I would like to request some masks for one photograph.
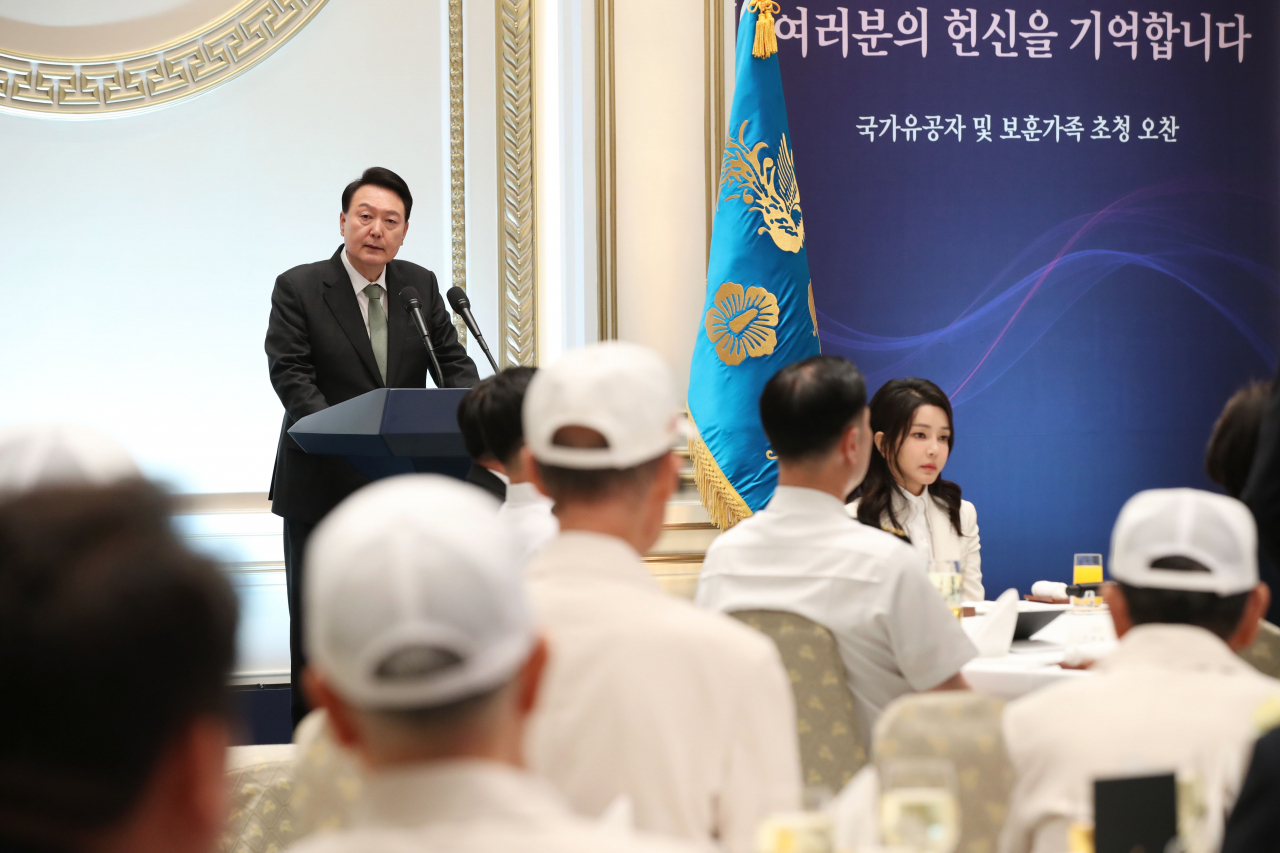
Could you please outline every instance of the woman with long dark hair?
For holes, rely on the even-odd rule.
[[[963,576],[964,600],[984,600],[976,510],[971,502],[962,499],[959,485],[940,478],[954,444],[953,417],[950,401],[937,385],[922,378],[893,379],[880,388],[870,402],[870,421],[875,448],[868,472],[847,510],[862,523],[885,529],[909,541],[927,560],[959,560]]]

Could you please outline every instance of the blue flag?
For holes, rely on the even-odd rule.
[[[714,219],[703,313],[692,360],[688,402],[699,436],[690,445],[701,496],[713,520],[724,529],[765,506],[776,488],[776,462],[760,423],[758,401],[766,381],[785,365],[820,353],[801,207],[772,22],[773,0],[751,0],[738,28],[735,92],[721,172],[718,209]]]

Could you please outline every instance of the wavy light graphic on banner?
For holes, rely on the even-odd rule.
[[[1209,191],[1226,197],[1224,191],[1185,184],[1138,191],[1096,213],[1078,217],[1053,228],[1031,243],[983,288],[970,305],[947,326],[917,335],[894,337],[874,335],[854,329],[819,311],[822,351],[846,356],[862,367],[871,390],[894,377],[924,374],[939,384],[957,405],[977,396],[1017,363],[1081,297],[1118,271],[1131,267],[1152,270],[1191,290],[1228,321],[1268,365],[1276,364],[1276,350],[1256,324],[1280,313],[1280,284],[1273,270],[1231,251],[1227,241],[1197,226],[1178,202]],[[1027,266],[1046,256],[1052,258],[1027,272]]]

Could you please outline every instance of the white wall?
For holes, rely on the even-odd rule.
[[[690,361],[705,291],[706,257],[704,119],[704,41],[703,4],[680,0],[655,0],[639,3],[617,2],[615,22],[617,240],[619,338],[651,346],[665,358],[677,381],[681,400],[686,393]]]
[[[189,492],[266,491],[282,410],[268,380],[263,344],[274,277],[288,267],[328,257],[340,243],[337,221],[341,188],[369,165],[385,165],[404,175],[416,197],[409,233],[400,257],[435,269],[444,289],[450,284],[444,24],[441,0],[331,0],[305,29],[261,64],[211,92],[155,112],[87,122],[0,114],[0,136],[9,155],[0,197],[8,222],[0,266],[0,427],[18,422],[64,420],[95,424],[123,441],[152,473]],[[134,0],[113,6],[125,18],[102,24],[99,3],[52,1],[44,17],[22,11],[38,4],[1,0],[0,44],[22,50],[21,37],[52,39],[63,25],[70,44],[98,23],[118,35],[129,31],[128,13],[154,28],[171,14],[230,7],[230,0]],[[492,329],[496,314],[492,298],[479,297],[482,322]],[[493,288],[492,277],[475,276],[472,289]],[[470,258],[484,259],[484,247],[472,247]]]

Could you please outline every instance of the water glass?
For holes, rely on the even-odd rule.
[[[892,759],[883,762],[880,768],[880,825],[884,843],[890,847],[903,848],[920,853],[954,853],[959,841],[960,821],[957,780],[954,766],[948,761],[940,759]]]
[[[928,567],[928,578],[952,610],[953,615],[958,619],[962,618],[963,608],[963,577],[958,560],[933,560]]]

